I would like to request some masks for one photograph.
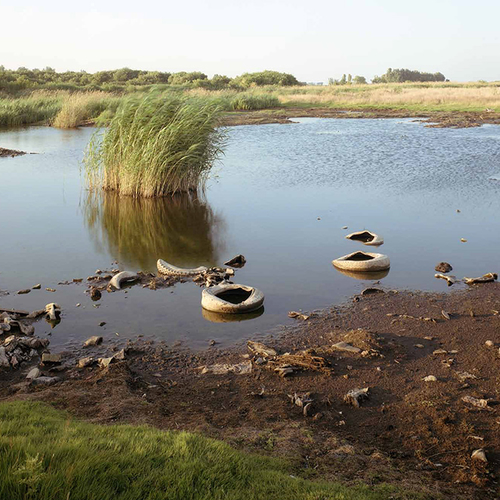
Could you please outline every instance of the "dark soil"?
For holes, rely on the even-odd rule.
[[[26,152],[8,149],[0,147],[0,157],[12,157],[19,156],[27,154]]]
[[[488,283],[446,295],[395,291],[357,296],[352,304],[336,307],[302,321],[273,338],[256,339],[280,353],[290,353],[326,361],[283,378],[268,368],[277,364],[251,355],[244,344],[225,350],[212,347],[202,352],[138,340],[129,344],[125,361],[118,361],[103,369],[96,365],[82,369],[75,368],[76,359],[84,356],[107,357],[122,345],[102,345],[65,354],[64,365],[42,367],[44,374],[62,376],[63,382],[49,387],[31,387],[23,380],[31,365],[20,370],[0,373],[0,400],[31,399],[44,400],[81,418],[100,423],[147,423],[160,428],[199,431],[245,450],[290,458],[300,476],[353,483],[361,480],[369,484],[387,482],[428,492],[430,498],[467,499],[499,498],[500,448],[500,418],[496,401],[500,399],[500,283]],[[252,360],[252,373],[203,374],[200,367],[216,364],[248,363]],[[343,401],[348,390],[369,387],[369,396],[358,408]],[[306,412],[290,399],[308,392],[313,403]],[[333,344],[343,341],[362,350],[363,354],[334,350]],[[482,409],[462,400],[465,395],[488,401]],[[484,448],[488,463],[471,459],[472,451]],[[438,381],[422,380],[432,374]]]
[[[291,108],[271,110],[232,112],[225,114],[223,124],[228,126],[279,123],[293,123],[293,118],[311,117],[332,118],[415,118],[425,123],[427,127],[438,128],[460,128],[477,127],[486,123],[495,124],[500,124],[500,113],[492,112],[419,112],[408,110],[393,110],[369,109],[349,110],[312,107],[314,108]]]

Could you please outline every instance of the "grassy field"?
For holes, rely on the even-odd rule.
[[[139,427],[122,425],[100,426],[74,420],[65,414],[39,403],[16,402],[0,404],[0,499],[5,500],[172,500],[205,499],[250,500],[255,499],[278,500],[359,500],[424,499],[419,493],[408,493],[383,485],[371,488],[364,486],[346,487],[339,484],[310,481],[295,477],[291,465],[283,461],[236,451],[224,443],[185,432],[162,431],[144,426]]]
[[[255,87],[243,90],[211,90],[181,86],[148,86],[138,90],[134,86],[133,91],[116,93],[97,91],[82,91],[40,90],[21,94],[16,97],[0,97],[0,126],[15,126],[43,123],[65,128],[71,128],[92,120],[102,125],[109,123],[122,99],[130,95],[143,96],[154,90],[166,97],[174,95],[194,96],[217,105],[223,112],[308,107],[346,109],[407,110],[411,112],[483,112],[489,110],[500,112],[500,82],[484,83],[461,83],[447,82],[443,83],[406,83],[316,86],[295,86],[285,87],[275,86]]]

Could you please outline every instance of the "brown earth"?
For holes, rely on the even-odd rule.
[[[100,423],[146,423],[164,429],[184,429],[223,439],[239,449],[285,457],[293,462],[297,474],[308,477],[374,484],[384,481],[426,492],[429,498],[469,499],[500,497],[498,478],[500,470],[500,418],[496,401],[500,399],[499,353],[500,335],[500,283],[488,283],[446,295],[395,291],[354,297],[353,303],[318,313],[273,337],[256,339],[282,354],[289,352],[298,356],[266,359],[250,356],[245,344],[222,350],[214,346],[201,353],[160,343],[137,341],[129,343],[126,360],[110,364],[108,368],[75,368],[76,359],[85,356],[106,357],[123,346],[103,345],[65,354],[63,365],[41,367],[45,374],[61,376],[62,382],[49,387],[32,387],[23,380],[30,365],[20,370],[0,373],[0,400],[31,399],[46,401],[81,418]],[[279,365],[280,359],[324,360],[307,368],[282,379],[268,367]],[[247,374],[203,374],[199,367],[242,362],[253,369]],[[344,396],[352,389],[369,387],[369,397],[357,407],[344,403]],[[307,414],[289,398],[309,392],[312,403]],[[335,350],[332,345],[343,340],[365,352],[353,353]],[[472,459],[472,451],[483,447],[488,463]],[[465,395],[485,400],[481,408],[461,400]],[[432,374],[438,379],[427,383],[423,378]]]
[[[0,147],[0,157],[12,157],[19,156],[27,154],[28,153],[20,151],[8,149]]]
[[[487,123],[492,124],[500,124],[500,113],[492,112],[445,112],[431,111],[423,113],[403,109],[399,110],[362,109],[358,110],[346,110],[340,109],[311,107],[313,108],[291,108],[271,110],[246,111],[225,113],[222,124],[228,126],[279,123],[293,123],[293,118],[311,117],[332,118],[414,118],[425,123],[427,127],[450,128],[458,128],[477,127]]]

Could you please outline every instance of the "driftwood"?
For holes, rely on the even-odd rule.
[[[434,277],[439,279],[443,279],[447,281],[449,287],[450,286],[451,286],[459,281],[460,280],[457,280],[455,276],[448,276],[441,274],[435,274]]]

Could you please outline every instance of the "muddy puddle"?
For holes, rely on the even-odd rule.
[[[442,260],[451,263],[458,278],[500,271],[499,237],[500,183],[492,179],[498,177],[500,161],[500,127],[493,125],[467,129],[433,129],[409,120],[322,119],[308,118],[286,125],[242,126],[228,129],[229,143],[222,161],[216,165],[204,195],[157,200],[118,199],[114,194],[99,196],[86,192],[80,169],[83,152],[94,130],[87,128],[67,132],[44,127],[0,132],[1,147],[41,154],[0,158],[0,201],[2,242],[0,246],[0,307],[33,310],[42,308],[51,301],[62,305],[62,322],[53,328],[43,321],[36,324],[37,335],[51,334],[51,347],[71,348],[92,335],[124,340],[140,335],[173,343],[179,340],[192,347],[206,347],[210,339],[226,345],[295,321],[287,317],[288,310],[312,310],[338,303],[380,280],[382,287],[443,291],[461,287],[434,278],[434,266]],[[217,317],[200,309],[201,288],[194,283],[179,283],[172,287],[153,290],[136,286],[104,295],[94,303],[86,293],[85,279],[97,270],[121,269],[154,272],[158,257],[180,267],[218,266],[240,252],[248,259],[245,267],[236,270],[235,282],[252,285],[265,292],[265,311],[240,317]],[[339,271],[332,267],[331,260],[357,250],[376,251],[390,256],[391,270],[374,276]],[[383,236],[385,244],[375,249],[344,238],[347,233],[366,229]],[[42,288],[21,296],[16,292],[40,283]],[[82,283],[60,284],[81,277]]]

